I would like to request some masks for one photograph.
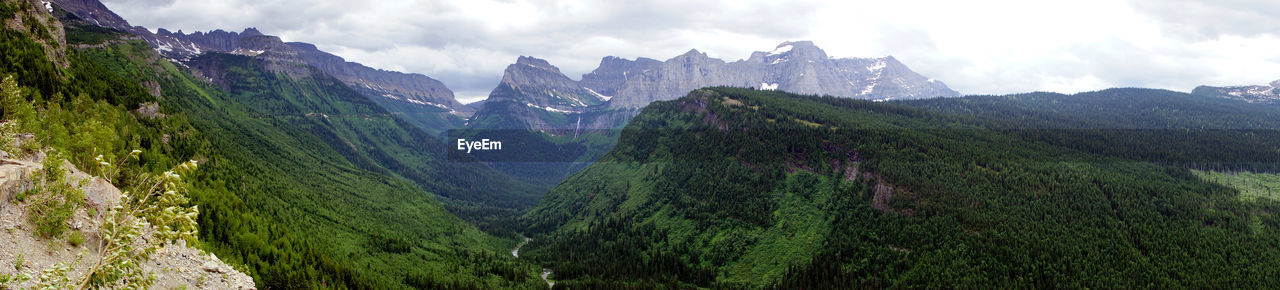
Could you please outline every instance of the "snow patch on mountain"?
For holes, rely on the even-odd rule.
[[[249,56],[257,56],[265,52],[264,50],[253,50],[237,49],[233,51],[230,53],[235,54]]]
[[[761,85],[760,89],[763,90],[767,90],[772,91],[777,89],[779,85],[780,84],[774,83],[775,84],[765,83],[761,83]]]
[[[548,106],[539,106],[532,104],[526,104],[527,106],[547,111],[551,112],[566,113],[579,113],[575,111],[565,110],[563,110],[559,109]]]
[[[590,88],[584,87],[583,88],[585,89],[590,93],[606,101],[608,101],[613,98],[611,97],[613,96],[606,96],[595,91]]]
[[[880,70],[881,70],[887,67],[887,63],[885,61],[881,60],[876,62],[876,63],[872,65],[867,67],[868,72],[874,72]]]

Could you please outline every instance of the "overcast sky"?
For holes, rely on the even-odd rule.
[[[320,49],[375,68],[420,73],[442,80],[464,101],[482,98],[499,82],[504,68],[522,54],[546,59],[575,80],[596,67],[604,56],[670,58],[694,48],[727,61],[745,58],[753,51],[768,51],[785,40],[811,40],[833,57],[879,57],[891,54],[917,72],[942,81],[964,94],[999,94],[1032,91],[1078,92],[1114,87],[1148,87],[1187,91],[1200,84],[1219,85],[1265,84],[1280,77],[1280,0],[1230,0],[1208,1],[1177,0],[977,1],[926,1],[894,0],[862,1],[717,1],[695,0],[618,1],[516,0],[390,1],[310,0],[103,0],[106,5],[135,25],[188,32],[218,29],[238,31],[250,26],[288,41],[314,42]]]

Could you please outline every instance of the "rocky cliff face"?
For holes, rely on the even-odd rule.
[[[325,73],[335,77],[391,110],[410,112],[422,109],[443,111],[459,116],[470,116],[475,110],[456,101],[452,92],[441,82],[420,74],[408,74],[371,68],[319,50],[314,45],[305,43],[284,43],[277,37],[265,35],[253,27],[238,33],[219,30],[189,33],[172,32],[162,28],[153,33],[143,27],[133,26],[96,0],[50,0],[55,4],[80,18],[101,26],[130,32],[139,36],[166,57],[181,61],[208,52],[232,53],[253,56],[271,61],[277,65],[272,68],[292,72],[303,72],[285,64],[303,64],[313,66]]]
[[[26,34],[29,38],[40,45],[47,59],[55,63],[58,67],[65,68],[70,65],[66,60],[66,49],[67,45],[63,25],[51,15],[51,6],[44,5],[42,1],[30,0],[17,0],[15,1],[5,1],[7,5],[17,5],[17,10],[13,14],[0,16],[0,29],[8,33]]]
[[[338,56],[319,50],[312,44],[291,41],[288,45],[307,63],[341,80],[350,86],[359,90],[368,90],[379,96],[397,101],[413,104],[437,107],[450,110],[455,114],[461,116],[470,116],[475,110],[462,104],[455,99],[454,93],[441,82],[437,80],[421,74],[411,73],[402,73],[371,68],[355,62],[349,62]]]
[[[156,34],[144,27],[131,25],[124,19],[110,10],[98,0],[48,0],[54,5],[88,22],[104,27],[116,29],[137,35],[166,56],[175,59],[183,59],[205,52],[202,48],[194,43],[183,39],[164,29],[160,29]]]
[[[240,48],[240,39],[264,35],[255,28],[249,28],[239,33],[220,30],[211,31],[207,33],[198,31],[190,34],[185,34],[180,31],[175,33],[165,29],[161,28],[157,31],[156,36],[172,38],[178,41],[193,44],[195,47],[202,48],[206,51],[230,52]]]
[[[583,76],[582,84],[611,98],[610,105],[614,107],[642,107],[653,101],[674,99],[698,88],[710,86],[748,87],[766,90],[782,90],[795,93],[826,95],[868,99],[905,99],[955,96],[960,95],[938,81],[917,74],[891,56],[882,58],[830,58],[825,52],[809,41],[783,42],[771,52],[754,52],[749,59],[726,63],[694,50],[663,62],[643,58],[631,61],[614,57],[606,57],[597,70]]]
[[[597,94],[593,93],[577,82],[562,74],[558,68],[541,59],[525,56],[520,56],[516,63],[509,66],[504,72],[504,76],[497,89],[490,94],[489,101],[511,100],[550,111],[577,111],[589,106],[601,104],[605,101]]]
[[[98,25],[104,27],[112,28],[137,34],[139,32],[148,32],[145,28],[132,26],[125,20],[110,10],[98,0],[50,0],[50,2],[67,11],[87,21]]]
[[[1271,82],[1267,85],[1241,86],[1222,87],[1200,86],[1193,90],[1191,94],[1240,100],[1252,103],[1257,103],[1280,104],[1280,80]]]
[[[611,56],[604,58],[598,68],[590,73],[583,76],[581,84],[596,91],[596,92],[606,96],[612,96],[625,87],[632,74],[636,72],[646,72],[657,69],[664,62],[648,58],[639,58],[633,61]],[[635,75],[639,77],[643,75]]]
[[[569,129],[582,128],[582,120],[585,116],[588,127],[594,125],[596,113],[607,100],[600,94],[567,77],[556,67],[541,59],[521,55],[516,63],[507,67],[502,80],[471,119],[471,127],[482,129]],[[611,120],[616,118],[604,117]]]

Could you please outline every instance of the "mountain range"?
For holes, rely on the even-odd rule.
[[[463,105],[456,100],[452,91],[439,81],[421,74],[404,73],[371,68],[320,50],[314,44],[295,42],[285,43],[275,36],[265,35],[254,28],[248,28],[239,33],[220,30],[190,33],[174,32],[161,28],[154,33],[144,27],[131,25],[100,2],[95,0],[53,0],[52,3],[88,21],[104,27],[126,31],[141,38],[165,57],[173,60],[184,61],[208,52],[216,52],[238,54],[273,60],[279,63],[303,64],[315,67],[339,80],[392,112],[405,115],[407,120],[430,132],[439,132],[459,125],[475,111],[471,108]]]
[[[591,162],[611,149],[618,136],[614,130],[619,129],[651,102],[678,98],[695,89],[710,86],[728,86],[877,100],[911,99],[933,97],[953,97],[959,95],[940,82],[917,74],[891,56],[882,58],[832,58],[810,41],[783,42],[770,52],[754,52],[749,59],[730,62],[712,58],[696,50],[662,61],[646,58],[628,60],[615,57],[604,57],[598,68],[575,81],[545,60],[527,56],[520,56],[515,64],[508,66],[501,81],[462,128],[468,136],[491,135],[503,130],[532,130],[537,134],[519,133],[517,137],[506,133],[506,138],[524,140],[522,148],[528,152],[560,152],[552,161],[569,162]],[[553,183],[582,167],[540,163],[534,170],[521,159],[519,164],[494,164],[500,171]],[[508,157],[487,161],[512,161]]]
[[[763,90],[780,90],[794,93],[882,100],[959,96],[941,82],[919,75],[891,56],[880,58],[832,58],[810,41],[783,42],[770,52],[755,52],[748,59],[730,62],[708,57],[705,53],[693,50],[662,62],[645,58],[629,60],[608,56],[602,60],[599,68],[581,77],[584,86],[611,98],[611,107],[642,107],[653,101],[675,99],[697,88],[716,86],[748,87]]]
[[[484,103],[515,101],[527,107],[559,115],[642,107],[653,101],[674,99],[694,89],[709,86],[730,86],[879,100],[958,96],[957,92],[946,87],[942,82],[927,78],[912,71],[892,56],[881,58],[832,58],[810,41],[783,42],[770,52],[755,52],[748,59],[731,62],[711,58],[696,49],[662,62],[647,58],[631,60],[614,57],[604,57],[598,68],[574,81],[544,60],[522,56],[505,71],[502,80]],[[464,119],[484,119],[496,114],[512,114],[509,107],[501,103],[486,113],[483,106],[465,106],[456,100],[452,91],[439,81],[426,76],[374,69],[320,50],[315,45],[298,42],[286,43],[250,27],[238,33],[219,30],[189,33],[175,32],[160,28],[153,32],[146,28],[132,25],[96,0],[53,0],[59,7],[101,26],[127,31],[140,37],[167,58],[182,61],[209,52],[233,53],[288,63],[311,65],[338,79],[393,112],[433,134],[464,126]],[[556,120],[561,116],[537,119],[517,112],[512,121],[483,121],[470,123],[503,124],[507,127],[568,129]],[[635,111],[617,116],[608,116],[599,121],[590,120],[588,127],[608,129],[617,127]]]
[[[502,80],[473,118],[469,128],[611,129],[621,125],[614,120],[625,120],[651,102],[677,98],[695,89],[710,86],[727,86],[786,91],[800,94],[827,95],[862,99],[885,100],[959,96],[958,92],[950,89],[942,82],[919,75],[891,56],[880,58],[832,58],[810,41],[783,42],[770,52],[755,52],[748,59],[729,62],[714,58],[696,50],[662,61],[646,58],[630,60],[610,56],[602,59],[598,68],[574,81],[544,60],[523,56],[507,69]],[[504,102],[526,106],[541,112],[513,112]],[[496,115],[504,121],[480,121]],[[596,120],[600,115],[620,115]],[[582,114],[594,115],[582,120]]]

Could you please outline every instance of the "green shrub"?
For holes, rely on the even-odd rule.
[[[23,198],[27,204],[27,212],[28,220],[36,226],[36,233],[42,237],[48,237],[61,236],[66,229],[67,220],[72,216],[77,208],[83,203],[84,193],[77,184],[72,184],[62,166],[64,159],[51,156],[42,161],[44,168],[36,173],[35,179],[34,190]]]
[[[74,247],[78,247],[84,243],[85,237],[83,233],[79,231],[74,231],[69,234],[67,240],[68,244]]]
[[[77,284],[94,288],[149,288],[154,283],[155,277],[152,273],[146,272],[140,265],[165,244],[181,240],[196,244],[198,209],[190,205],[186,195],[191,187],[180,176],[193,174],[197,167],[197,161],[189,161],[178,165],[158,176],[147,174],[139,175],[132,188],[124,193],[121,204],[109,209],[102,219],[101,235],[103,242],[99,252],[99,259],[91,263],[89,271]],[[132,153],[129,158],[137,161],[137,153]],[[107,163],[104,167],[115,167]]]
[[[14,146],[16,140],[17,130],[19,126],[16,121],[7,121],[0,124],[0,150],[9,153],[11,157],[16,157],[18,152],[16,152],[17,147]]]

